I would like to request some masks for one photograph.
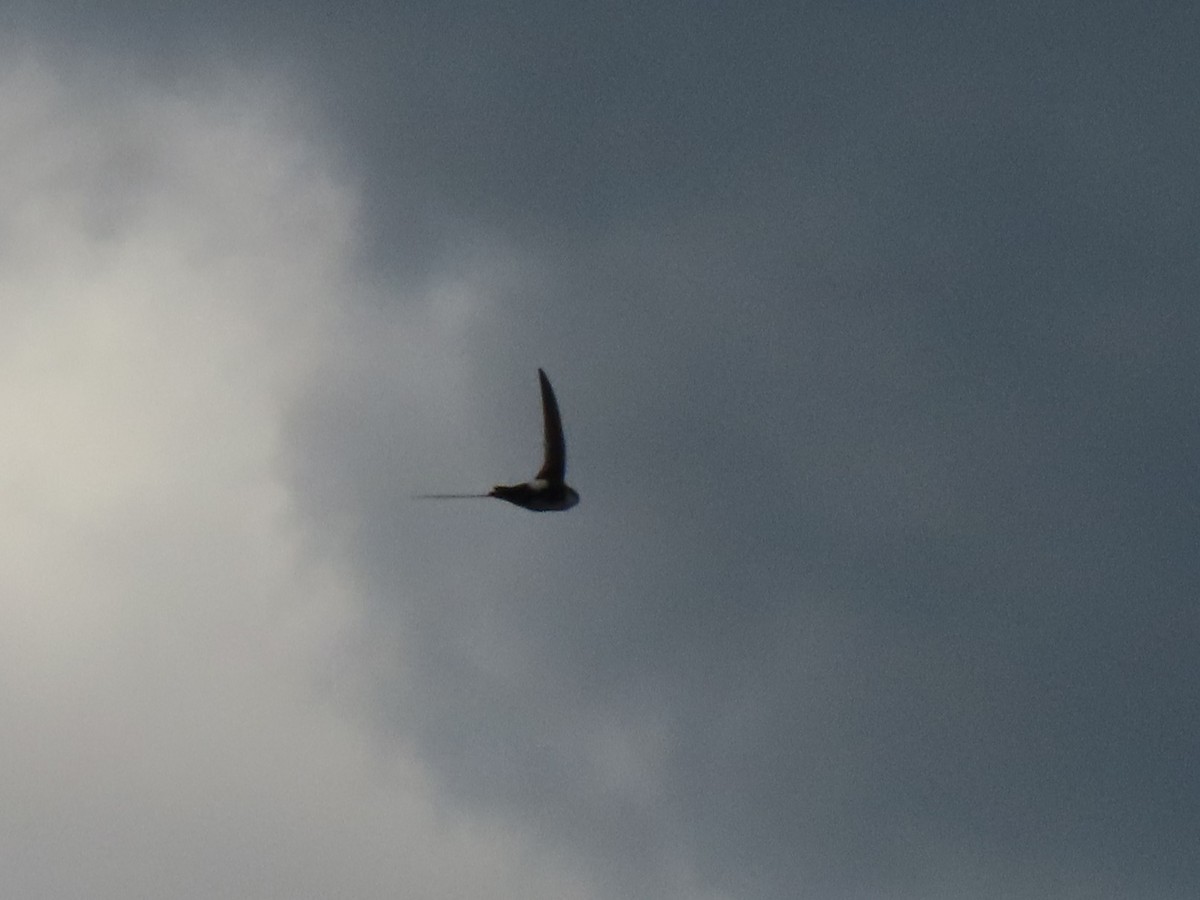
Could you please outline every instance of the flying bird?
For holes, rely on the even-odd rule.
[[[544,456],[542,467],[531,481],[510,485],[495,485],[488,494],[436,494],[416,495],[420,499],[498,498],[532,511],[558,511],[570,509],[579,502],[579,494],[565,483],[565,444],[558,404],[550,382],[543,370],[539,367],[538,372],[540,384],[543,418]]]

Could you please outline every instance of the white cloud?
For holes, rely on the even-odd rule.
[[[306,558],[280,467],[286,410],[346,297],[354,295],[355,197],[335,177],[316,140],[278,114],[287,92],[243,76],[184,91],[140,84],[101,65],[59,67],[28,59],[0,71],[0,886],[7,897],[593,897],[568,860],[548,860],[536,843],[503,821],[448,811],[422,764],[402,746],[383,745],[334,701],[356,678],[343,650],[357,626],[353,583],[332,565]]]

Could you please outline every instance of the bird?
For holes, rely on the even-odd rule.
[[[531,511],[565,511],[579,503],[579,494],[564,482],[566,460],[565,443],[558,404],[551,384],[543,369],[538,368],[541,395],[543,420],[544,458],[541,468],[531,481],[508,485],[496,485],[487,494],[431,494],[415,495],[420,499],[497,498]]]

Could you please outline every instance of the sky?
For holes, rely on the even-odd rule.
[[[469,898],[612,900],[1191,898],[1200,893],[1200,554],[1200,293],[1197,11],[1191,4],[722,3],[288,4],[202,0],[176,8],[130,0],[91,9],[52,0],[0,9],[0,889],[14,898]],[[537,367],[553,379],[564,421],[575,510],[537,515],[497,501],[419,502],[413,493],[475,491],[531,477],[541,462]]]

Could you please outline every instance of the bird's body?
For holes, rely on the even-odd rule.
[[[575,490],[564,484],[552,485],[544,479],[535,479],[529,482],[512,485],[496,485],[487,496],[498,498],[533,511],[562,511],[575,506],[579,501],[579,496]]]
[[[565,483],[565,443],[557,401],[549,381],[543,370],[538,368],[543,415],[544,457],[543,464],[535,478],[527,482],[510,485],[497,485],[487,494],[465,495],[421,495],[426,499],[439,499],[485,497],[501,499],[531,511],[560,511],[570,509],[579,502],[579,494]]]

